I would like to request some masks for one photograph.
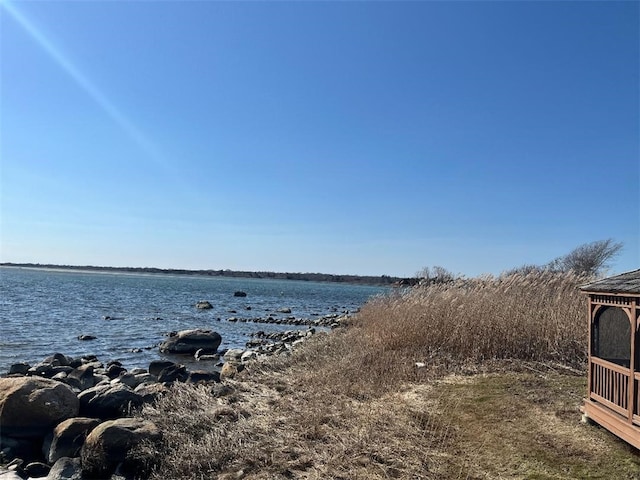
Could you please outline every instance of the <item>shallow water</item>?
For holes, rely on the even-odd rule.
[[[214,277],[42,270],[6,267],[0,267],[0,374],[6,373],[12,363],[24,361],[34,364],[56,351],[73,356],[96,354],[101,361],[120,360],[127,368],[148,366],[149,361],[162,357],[156,346],[167,332],[193,328],[213,329],[222,335],[221,348],[243,348],[253,332],[261,330],[266,332],[308,328],[299,326],[227,321],[230,317],[251,319],[271,315],[277,318],[291,316],[314,319],[331,313],[357,310],[369,298],[387,291],[385,287],[266,279],[251,279]],[[214,307],[209,310],[197,310],[194,305],[201,300],[208,300]],[[78,335],[94,335],[97,340],[79,341]],[[248,297],[233,297],[234,291],[245,291]],[[278,313],[277,309],[291,307],[291,314]]]

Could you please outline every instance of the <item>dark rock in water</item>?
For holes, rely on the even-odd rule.
[[[32,366],[27,363],[17,363],[11,365],[8,372],[11,376],[13,374],[26,375],[28,371],[31,367]]]
[[[53,366],[69,366],[70,360],[68,357],[61,353],[54,353],[54,354],[44,359],[42,363],[49,364]]]
[[[192,371],[188,373],[187,383],[205,383],[220,382],[220,373],[215,371],[211,372],[207,371]]]
[[[186,330],[178,332],[160,344],[160,352],[179,354],[193,354],[201,348],[205,353],[215,353],[217,350],[222,340],[219,334],[210,330],[195,329],[193,330]]]
[[[24,472],[28,477],[39,478],[47,476],[51,468],[50,466],[43,463],[37,462],[32,462],[24,467]]]
[[[73,391],[65,384],[52,380],[28,377],[11,377],[9,378],[0,378],[0,423],[3,435],[19,438],[33,438],[44,437],[47,432],[61,421],[71,417],[77,416],[79,409],[78,399]]]
[[[73,458],[63,457],[56,461],[45,480],[82,480],[81,463],[80,458]]]
[[[48,463],[52,464],[64,457],[74,457],[79,456],[79,453],[86,437],[100,422],[96,419],[80,417],[76,417],[64,421],[57,425],[53,431],[45,439],[43,446],[43,453]]]
[[[172,382],[177,381],[184,382],[188,377],[188,373],[185,366],[181,365],[174,365],[166,368],[162,370],[158,376],[158,382]]]
[[[162,370],[168,367],[177,365],[173,362],[164,360],[153,360],[149,365],[148,372],[153,375],[158,376]]]
[[[196,303],[196,308],[201,309],[212,309],[213,307],[210,302],[206,301],[200,301]]]
[[[121,383],[113,385],[99,385],[84,391],[77,396],[80,402],[80,414],[85,417],[107,419],[111,419],[120,417],[129,414],[132,409],[140,407],[144,403],[142,397],[136,393],[129,387]]]
[[[98,337],[91,335],[80,335],[76,338],[81,341],[87,341],[94,340]]]
[[[247,295],[247,293],[243,291],[237,291],[235,292],[234,293],[234,297],[246,297]]]
[[[146,477],[143,471],[145,464],[150,464],[153,458],[142,458],[139,452],[135,455],[129,455],[130,451],[142,442],[158,442],[161,438],[161,432],[151,421],[134,418],[123,418],[101,423],[87,437],[81,453],[82,474],[88,478],[109,478],[120,463],[120,470],[128,473],[131,477],[142,478]]]

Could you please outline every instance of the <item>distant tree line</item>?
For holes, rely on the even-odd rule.
[[[165,269],[150,267],[118,267],[96,266],[83,266],[22,263],[1,263],[0,266],[6,266],[34,268],[76,270],[91,271],[155,274],[188,275],[193,275],[213,277],[244,278],[271,279],[343,283],[382,286],[390,286],[399,284],[405,279],[401,277],[394,277],[386,275],[376,276],[346,275],[341,275],[318,273],[301,273],[257,271],[211,270]]]

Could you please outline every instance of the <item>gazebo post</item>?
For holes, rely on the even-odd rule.
[[[627,402],[628,408],[628,420],[630,424],[633,424],[633,416],[636,409],[635,398],[636,394],[635,381],[635,350],[636,328],[636,323],[635,318],[629,318],[631,326],[630,351],[630,373],[629,384],[627,394],[628,398]],[[631,317],[635,317],[635,300],[633,300],[632,305],[629,312]]]
[[[593,348],[592,341],[593,343],[592,327],[593,319],[594,307],[591,296],[590,294],[588,297],[588,360],[587,383],[587,398],[590,398],[592,389],[592,354]]]

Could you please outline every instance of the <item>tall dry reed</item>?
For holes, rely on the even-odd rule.
[[[363,308],[357,322],[360,337],[367,340],[371,349],[383,354],[390,352],[402,358],[421,361],[437,358],[458,362],[465,361],[479,362],[496,359],[512,359],[530,361],[553,361],[576,367],[584,365],[587,352],[587,334],[584,296],[579,291],[579,286],[587,281],[585,277],[570,273],[556,273],[548,271],[537,271],[526,274],[516,273],[502,276],[471,279],[460,279],[450,283],[421,286],[370,302]]]

